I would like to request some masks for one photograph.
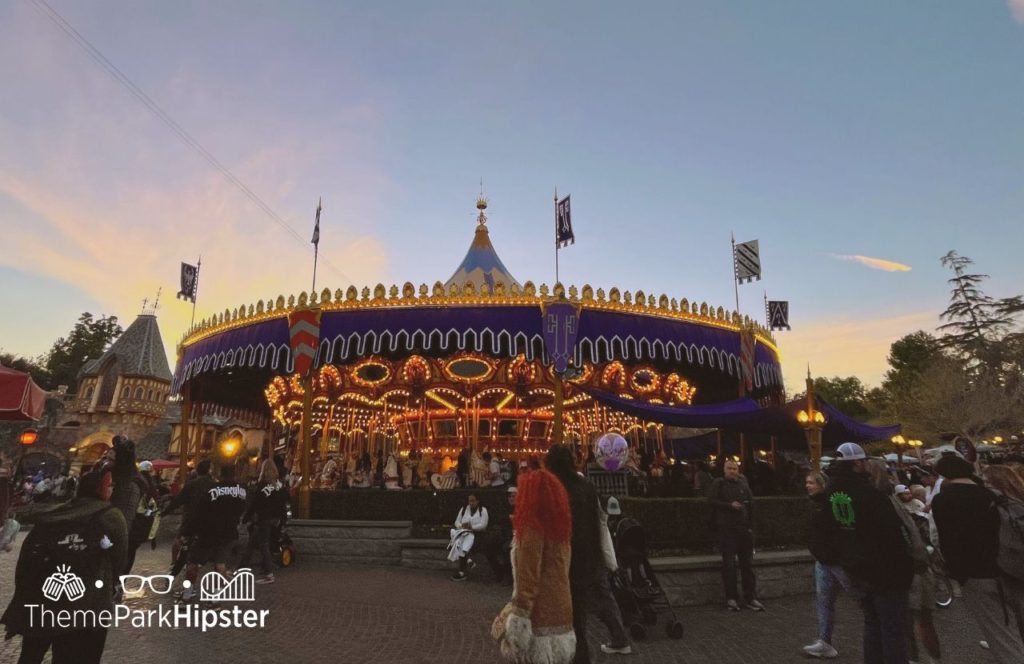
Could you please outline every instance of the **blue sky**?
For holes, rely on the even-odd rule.
[[[170,349],[184,330],[191,310],[175,299],[178,261],[203,254],[199,315],[308,288],[311,254],[307,241],[317,197],[324,196],[321,285],[444,281],[455,269],[471,239],[480,177],[489,198],[491,235],[506,265],[520,281],[552,282],[552,190],[572,194],[578,244],[562,252],[562,281],[634,289],[732,306],[729,234],[761,241],[764,281],[740,287],[743,313],[760,316],[762,294],[791,301],[793,332],[778,333],[791,388],[810,362],[815,373],[858,376],[877,384],[890,342],[908,331],[933,328],[948,295],[939,256],[955,248],[992,276],[988,289],[997,297],[1022,291],[1024,132],[1024,1],[869,2],[473,3],[53,2],[54,8],[300,233],[299,241],[280,228],[150,114],[27,0],[0,4],[0,226],[5,246],[0,263],[0,348],[26,354],[40,353],[86,309],[131,319],[162,285],[161,324]],[[885,272],[836,255],[862,255],[910,265],[912,271]]]

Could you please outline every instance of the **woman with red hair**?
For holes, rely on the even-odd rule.
[[[559,479],[547,470],[535,470],[519,478],[517,502],[513,520],[514,538],[511,556],[512,560],[514,587],[512,600],[493,622],[492,635],[499,641],[502,655],[506,661],[524,664],[567,664],[573,660],[576,644],[572,620],[572,605],[569,585],[570,545],[572,526],[567,492]]]

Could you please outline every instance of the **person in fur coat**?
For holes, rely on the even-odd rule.
[[[493,622],[492,635],[499,642],[502,656],[506,661],[518,664],[569,664],[575,655],[576,637],[573,628],[572,603],[569,586],[570,544],[572,525],[567,491],[557,477],[545,470],[539,470],[520,477],[516,508],[513,519],[514,537],[512,550],[513,588],[512,600]]]

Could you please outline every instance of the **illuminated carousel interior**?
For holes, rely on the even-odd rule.
[[[413,450],[434,454],[452,454],[467,446],[477,451],[489,450],[516,459],[547,450],[553,435],[555,380],[550,367],[521,355],[506,359],[478,353],[460,353],[447,357],[414,355],[401,359],[369,357],[352,364],[323,366],[313,377],[313,429],[321,454],[382,451],[406,456]],[[587,362],[564,382],[564,409],[566,442],[590,442],[601,433],[615,431],[637,442],[659,439],[661,428],[599,405],[579,387],[587,386],[653,404],[691,405],[697,389],[680,373],[660,371],[649,363],[631,366],[615,361],[597,365]],[[301,422],[304,391],[300,376],[273,377],[264,394],[275,421],[287,429],[297,429]]]

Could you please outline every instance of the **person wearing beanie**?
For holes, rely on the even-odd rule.
[[[996,495],[978,482],[971,463],[957,456],[951,455],[940,458],[935,469],[944,479],[942,491],[933,498],[932,511],[939,538],[939,546],[946,564],[948,576],[961,584],[963,600],[989,645],[992,658],[999,664],[1024,661],[1024,634],[1019,620],[1006,620],[1004,598],[1008,595],[1006,585],[1013,581],[1005,578],[998,566],[1000,519]]]

